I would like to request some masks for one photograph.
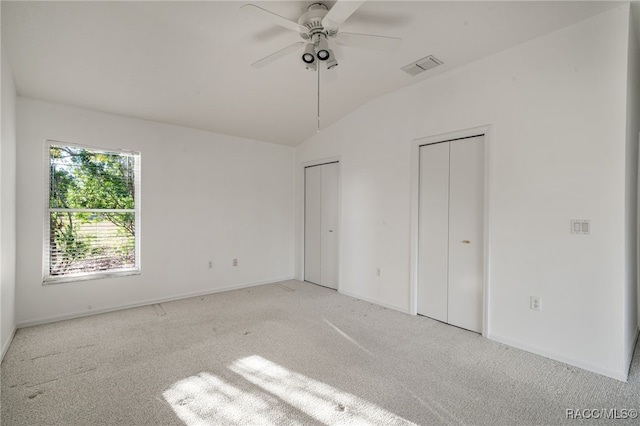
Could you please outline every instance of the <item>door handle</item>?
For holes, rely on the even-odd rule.
[[[471,243],[470,240],[463,240],[462,243],[465,244],[469,244]]]

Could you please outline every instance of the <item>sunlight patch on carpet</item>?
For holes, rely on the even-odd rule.
[[[244,391],[220,378],[206,372],[196,375],[177,382],[163,393],[163,397],[169,404],[178,417],[188,426],[199,426],[225,424],[275,424],[282,419],[279,415],[272,413],[273,406],[279,402],[275,399],[267,396]]]
[[[235,361],[229,368],[250,382],[276,396],[291,406],[296,408],[319,422],[326,424],[355,425],[415,425],[377,405],[349,393],[342,391],[322,382],[307,377],[303,375],[289,370],[259,356],[255,355]]]
[[[352,394],[292,371],[259,356],[255,355],[236,360],[229,366],[229,370],[237,375],[223,378],[206,372],[178,381],[163,393],[163,397],[180,419],[188,426],[247,424],[256,425],[299,425],[308,424],[313,421],[328,425],[416,425],[377,405]]]

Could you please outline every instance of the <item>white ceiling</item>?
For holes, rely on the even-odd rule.
[[[253,69],[251,63],[300,39],[297,33],[273,25],[238,10],[246,1],[174,2],[2,2],[2,40],[20,95],[106,112],[294,146],[308,138],[316,131],[317,75],[304,69],[297,54],[285,57],[264,68]],[[342,31],[401,37],[404,43],[398,52],[390,53],[334,46],[339,63],[334,80],[325,82],[321,88],[321,121],[324,128],[376,97],[587,18],[616,6],[617,2],[604,1],[530,2],[496,2],[368,1],[340,27]],[[260,1],[260,6],[296,21],[310,1]],[[446,64],[416,77],[410,77],[399,69],[431,53]]]

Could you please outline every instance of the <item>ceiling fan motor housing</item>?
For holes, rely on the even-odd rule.
[[[306,12],[299,18],[298,23],[308,29],[308,33],[301,32],[300,34],[303,39],[308,40],[314,39],[314,36],[318,34],[323,34],[325,37],[330,35],[325,29],[322,24],[322,21],[328,12],[328,7],[321,3],[313,3],[308,7],[308,11]]]

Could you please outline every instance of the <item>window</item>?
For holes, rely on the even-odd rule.
[[[48,171],[48,191],[45,224],[44,283],[87,279],[118,275],[125,275],[139,272],[139,207],[140,153],[99,149],[49,141],[47,145]]]

